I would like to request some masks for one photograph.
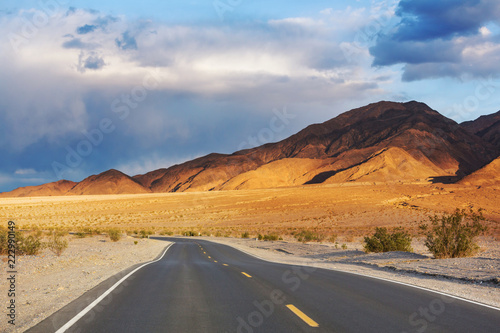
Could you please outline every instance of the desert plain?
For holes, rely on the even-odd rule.
[[[117,228],[124,232],[132,233],[144,230],[151,234],[167,234],[182,235],[189,231],[199,235],[237,237],[246,232],[250,237],[272,233],[284,239],[293,239],[295,232],[306,229],[322,234],[326,239],[335,235],[341,240],[352,240],[370,234],[375,227],[402,227],[417,235],[421,222],[427,222],[430,215],[452,212],[456,209],[482,209],[488,228],[487,235],[500,239],[500,189],[494,186],[488,187],[454,184],[435,184],[422,182],[418,183],[368,184],[352,183],[246,190],[225,191],[141,194],[5,198],[0,199],[0,219],[16,221],[18,228],[27,230],[55,228],[75,233],[81,230],[104,230],[108,228]]]

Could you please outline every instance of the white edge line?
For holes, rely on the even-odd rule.
[[[427,291],[438,294],[457,299],[463,301],[478,305],[500,311],[500,308],[490,305],[478,302],[471,300],[458,296],[450,294],[411,284],[390,279],[386,278],[379,277],[367,275],[362,273],[352,272],[342,270],[334,268],[317,267],[309,264],[295,264],[283,263],[266,259],[259,256],[225,243],[218,243],[214,241],[207,240],[207,241],[215,243],[229,246],[235,249],[254,257],[267,262],[295,266],[306,266],[314,268],[323,269],[345,273],[366,277],[380,280],[394,283],[411,287]]]
[[[115,289],[124,281],[129,277],[142,268],[148,265],[156,262],[162,259],[168,250],[174,243],[173,242],[167,246],[163,253],[161,257],[153,261],[148,262],[135,269],[122,278],[95,300],[84,309],[76,315],[64,325],[58,329],[55,333],[62,333],[71,327],[80,319],[85,315],[94,307],[100,302]]]

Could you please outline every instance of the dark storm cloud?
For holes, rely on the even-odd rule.
[[[496,0],[443,0],[439,1],[431,0],[402,0],[399,4],[396,14],[402,18],[398,30],[393,36],[394,40],[405,41],[424,41],[439,38],[447,38],[458,36],[468,35],[477,33],[479,28],[486,22],[497,20],[498,21],[500,17],[500,1]]]
[[[490,60],[499,58],[498,39],[494,36],[489,36],[490,32],[483,34],[486,25],[490,23],[500,23],[500,1],[494,0],[446,0],[442,1],[424,0],[402,0],[399,4],[395,14],[402,19],[391,33],[379,37],[375,45],[369,49],[370,53],[374,58],[372,66],[388,66],[396,64],[406,64],[402,78],[406,81],[411,81],[434,77],[456,77],[465,73],[474,76],[482,76],[485,72],[495,75],[500,74],[500,70],[497,64]],[[481,50],[481,52],[471,52],[471,50]]]
[[[461,49],[453,43],[449,41],[437,40],[426,42],[412,42],[408,41],[402,42],[382,37],[378,40],[377,45],[369,51],[375,58],[373,64],[375,66],[385,66],[400,63],[415,64],[433,62],[457,62],[461,58],[460,53]]]

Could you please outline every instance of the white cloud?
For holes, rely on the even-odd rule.
[[[292,18],[288,18],[276,20],[270,20],[269,23],[271,26],[288,25],[294,25],[306,27],[312,27],[317,26],[322,24],[322,22],[311,18],[305,17],[294,17]]]
[[[491,31],[486,27],[484,27],[484,26],[480,28],[479,31],[482,36],[487,36],[491,35]]]
[[[35,169],[30,168],[28,169],[18,169],[15,171],[15,175],[32,175],[37,173]]]

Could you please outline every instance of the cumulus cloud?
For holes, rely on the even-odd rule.
[[[486,74],[500,75],[500,69],[498,65],[499,51],[499,39],[485,25],[490,24],[500,24],[500,2],[493,0],[450,0],[437,2],[429,0],[401,0],[395,14],[401,19],[392,31],[379,37],[376,44],[370,48],[370,54],[374,57],[373,66],[388,66],[396,64],[405,64],[404,72],[402,77],[404,81],[411,81],[439,77],[458,77],[464,74],[475,76],[482,76]],[[482,50],[477,53],[473,50]]]

